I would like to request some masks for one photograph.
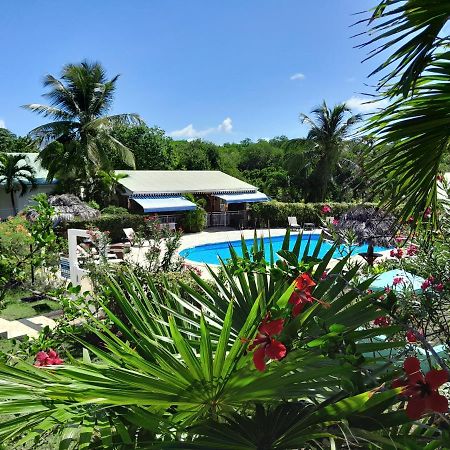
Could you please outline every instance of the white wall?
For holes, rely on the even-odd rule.
[[[39,185],[34,189],[28,192],[22,197],[17,191],[15,194],[15,201],[17,210],[20,211],[33,202],[30,201],[34,196],[40,193],[50,194],[54,191],[55,185],[50,185],[47,184],[43,185]],[[0,218],[3,219],[13,215],[13,207],[12,209],[10,194],[6,194],[3,186],[0,186]]]

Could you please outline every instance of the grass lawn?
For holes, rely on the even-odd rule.
[[[19,289],[8,292],[4,301],[5,307],[0,310],[0,318],[8,320],[13,320],[31,317],[44,314],[50,311],[56,310],[61,308],[58,302],[46,299],[40,300],[33,302],[25,302],[21,300],[24,297],[28,297],[32,295],[29,291]]]

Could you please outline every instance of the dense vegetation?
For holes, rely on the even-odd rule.
[[[199,140],[189,141],[174,141],[159,128],[142,125],[133,126],[121,125],[113,128],[112,135],[133,151],[136,167],[141,170],[220,170],[254,185],[271,197],[280,201],[303,201],[310,193],[314,182],[312,177],[321,161],[320,152],[312,142],[305,138],[289,139],[284,136],[274,138],[268,141],[262,140],[255,142],[247,139],[239,143],[228,143],[221,145]],[[363,198],[368,194],[369,178],[365,175],[369,156],[366,143],[362,140],[353,139],[344,141],[339,153],[336,164],[333,168],[324,199],[336,201],[349,201]],[[97,175],[95,185],[90,184],[89,194],[105,207],[109,203],[100,197],[105,190],[103,179]],[[117,157],[112,156],[112,166],[117,170],[130,168]],[[74,188],[73,184],[65,183],[62,188],[67,191]]]

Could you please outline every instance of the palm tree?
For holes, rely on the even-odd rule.
[[[103,188],[104,196],[109,205],[113,200],[113,199],[121,180],[128,177],[128,174],[125,174],[112,171],[99,171],[98,174],[101,184]]]
[[[450,118],[450,55],[448,48],[450,36],[444,31],[450,17],[450,5],[448,1],[432,0],[382,0],[368,19],[368,41],[360,45],[372,47],[368,58],[387,52],[385,59],[370,75],[381,75],[377,86],[381,96],[390,99],[390,105],[371,118],[364,130],[369,133],[374,143],[375,156],[369,168],[369,175],[374,179],[374,193],[380,195],[383,203],[392,209],[398,208],[402,222],[414,215],[417,225],[422,221],[424,211],[428,206],[437,207],[438,176],[443,159],[450,149],[450,133],[448,125]],[[433,214],[431,223],[437,225],[437,215]]]
[[[134,168],[134,157],[132,152],[118,140],[112,136],[112,130],[115,125],[134,124],[139,124],[143,122],[137,114],[129,114],[107,115],[111,107],[119,74],[108,80],[104,68],[97,62],[92,63],[84,61],[79,64],[69,64],[63,67],[61,80],[51,75],[46,75],[43,85],[50,90],[43,96],[50,100],[50,106],[38,104],[25,105],[24,107],[54,120],[33,130],[28,134],[38,141],[43,149],[40,156],[45,167],[53,168],[51,176],[56,172],[63,178],[65,174],[75,172],[83,174],[85,179],[90,179],[97,169],[109,169],[112,154],[116,154],[130,166]],[[64,160],[64,164],[56,167],[50,163],[56,159]],[[62,150],[49,144],[56,141],[63,145]]]
[[[304,114],[300,114],[301,123],[309,124],[310,128],[307,139],[313,142],[319,154],[319,158],[316,166],[309,177],[308,182],[308,186],[307,200],[311,202],[321,202],[325,200],[327,192],[328,185],[335,169],[341,152],[345,144],[345,138],[349,136],[352,126],[361,119],[361,115],[352,115],[350,109],[344,104],[339,104],[330,109],[325,101],[320,105],[312,110],[313,119]]]
[[[14,193],[19,190],[22,197],[30,188],[32,189],[36,186],[34,174],[35,174],[33,167],[27,163],[24,155],[20,154],[0,154],[0,184],[4,185],[5,192],[10,195],[12,207],[15,215],[17,212]]]

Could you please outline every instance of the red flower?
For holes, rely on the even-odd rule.
[[[403,367],[406,374],[406,379],[396,379],[392,384],[393,388],[403,387],[402,395],[408,399],[408,404],[406,410],[408,417],[413,420],[417,420],[426,412],[431,411],[443,413],[447,412],[448,408],[448,399],[437,391],[439,387],[448,381],[448,373],[444,370],[430,370],[425,376],[420,369],[420,361],[415,357],[407,357],[404,362]]]
[[[392,249],[390,252],[390,256],[393,257],[397,257],[395,258],[401,259],[403,256],[403,250],[400,248],[395,248],[397,249]]]
[[[442,292],[444,290],[444,286],[443,283],[439,283],[435,285],[434,288],[437,292]]]
[[[385,327],[390,325],[390,320],[388,317],[384,316],[379,316],[381,317],[377,317],[374,321],[374,325],[381,327]]]
[[[311,294],[311,290],[316,284],[312,279],[308,273],[302,273],[295,281],[295,287],[293,292],[290,297],[288,302],[293,305],[292,314],[295,318],[303,309],[308,303],[312,303],[314,299]]]
[[[394,277],[393,282],[393,286],[396,286],[404,282],[404,281],[403,277]]]
[[[328,276],[328,275],[327,271],[324,271],[321,276],[321,280],[325,280]]]
[[[257,347],[253,355],[253,361],[257,370],[264,371],[266,367],[266,360],[270,359],[275,360],[280,360],[286,356],[286,347],[279,341],[272,337],[278,335],[283,331],[284,319],[278,319],[270,321],[268,315],[262,322],[258,329],[258,334],[249,347],[250,351]]]
[[[326,204],[322,206],[321,211],[323,214],[327,214],[331,212],[332,211],[331,207],[327,204]]]
[[[428,287],[430,287],[432,283],[431,282],[429,279],[425,280],[421,285],[421,289],[425,291]]]
[[[36,356],[36,359],[35,366],[40,367],[54,365],[58,365],[63,364],[64,360],[60,359],[58,353],[56,352],[52,349],[51,349],[47,352],[43,351],[39,351]]]
[[[412,330],[408,330],[406,333],[406,338],[409,343],[413,343],[417,342],[417,339],[415,334]]]
[[[335,219],[337,218],[333,219],[332,224],[335,226],[339,225],[339,219]]]

